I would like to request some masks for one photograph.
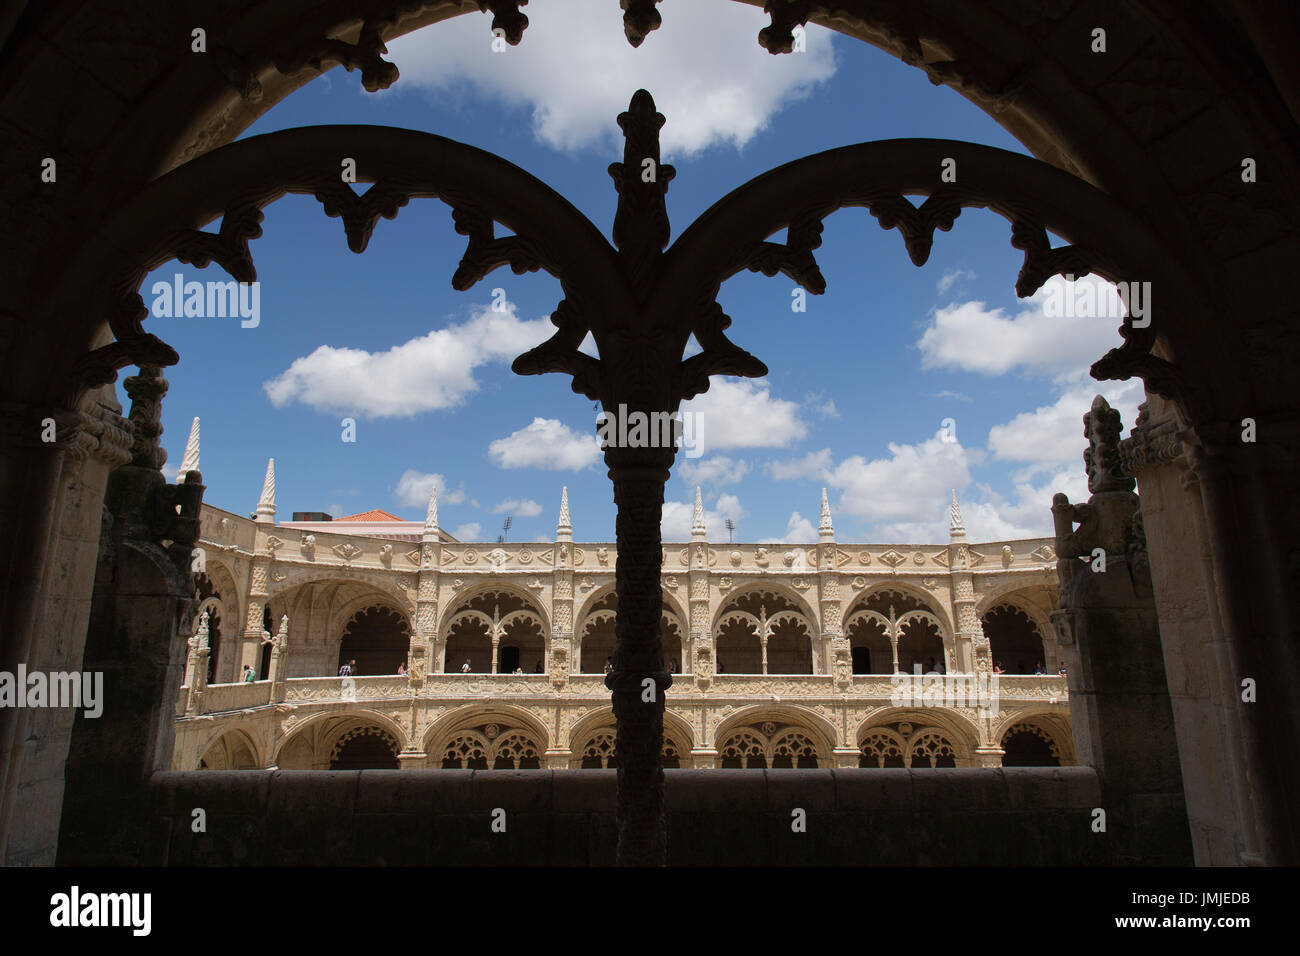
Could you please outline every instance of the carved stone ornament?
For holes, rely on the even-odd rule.
[[[363,549],[350,542],[343,542],[330,549],[333,551],[346,562],[350,562],[358,556],[363,553]]]

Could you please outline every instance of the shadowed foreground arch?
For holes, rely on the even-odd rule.
[[[1164,556],[1211,554],[1207,576],[1222,618],[1200,629],[1231,649],[1234,662],[1225,674],[1193,665],[1205,699],[1230,701],[1238,672],[1287,674],[1272,702],[1264,696],[1249,717],[1229,712],[1227,733],[1243,745],[1220,768],[1228,776],[1259,781],[1260,811],[1238,809],[1228,858],[1295,859],[1295,833],[1282,796],[1297,773],[1293,764],[1275,766],[1258,755],[1280,753],[1295,736],[1295,649],[1277,637],[1291,632],[1296,617],[1282,530],[1295,531],[1289,497],[1295,466],[1271,452],[1246,460],[1231,433],[1244,405],[1268,410],[1294,448],[1294,409],[1274,398],[1285,377],[1258,370],[1286,367],[1286,337],[1294,335],[1293,307],[1259,283],[1274,263],[1295,260],[1293,236],[1243,214],[1230,182],[1244,143],[1254,144],[1280,173],[1272,183],[1294,183],[1293,112],[1300,98],[1277,59],[1295,30],[1239,3],[1234,14],[1206,7],[1192,22],[1168,25],[1168,4],[1138,0],[1115,12],[1133,46],[1104,60],[1075,55],[1061,7],[951,0],[939,5],[844,1],[804,6],[814,19],[866,39],[956,88],[991,112],[1040,156],[1083,172],[1160,229],[1168,247],[1211,283],[1227,328],[1241,333],[1221,351],[1183,342],[1176,355],[1185,376],[1215,398],[1193,425],[1198,449],[1211,449],[1193,462],[1197,487],[1186,502],[1175,494],[1149,503],[1154,514],[1162,503],[1199,522],[1189,548],[1167,529]],[[8,238],[17,281],[11,303],[25,317],[63,277],[58,268],[30,268],[33,263],[67,263],[67,251],[111,203],[166,167],[224,141],[325,64],[340,60],[362,68],[368,88],[386,85],[394,76],[378,55],[383,40],[472,8],[444,1],[409,7],[399,19],[380,1],[339,4],[308,2],[251,3],[221,19],[236,48],[233,75],[169,45],[161,34],[169,21],[141,1],[136,56],[121,67],[112,43],[85,51],[85,75],[110,78],[105,90],[87,98],[76,81],[53,82],[76,58],[77,36],[118,14],[108,6],[89,3],[69,18],[64,5],[30,6],[21,20],[12,19],[4,120],[33,156],[65,142],[105,189],[80,191]],[[46,540],[54,521],[46,492],[57,480],[61,450],[37,449],[30,465],[12,470],[15,555],[3,576],[23,580],[19,559],[45,568],[60,546]],[[6,609],[3,645],[8,664],[45,651],[35,588]],[[51,365],[44,350],[22,339],[6,398],[36,402]],[[28,715],[0,714],[0,760],[6,773],[5,837],[23,764],[11,741],[25,739]],[[1266,537],[1268,587],[1257,609],[1247,598],[1256,577],[1254,534]],[[1264,179],[1254,205],[1294,213],[1296,197]],[[1228,508],[1236,481],[1256,482],[1260,495]],[[653,26],[645,4],[636,4],[632,34],[641,36]],[[75,350],[82,338],[64,334],[63,324],[38,315],[33,324],[57,330]],[[32,109],[31,90],[49,90],[49,109]],[[512,42],[523,25],[501,4]],[[775,49],[788,34],[787,22],[767,36]],[[90,129],[74,120],[91,112],[106,119]],[[22,860],[42,850],[25,843],[14,851]],[[1201,646],[1186,639],[1188,658]],[[1260,344],[1261,358],[1245,359]]]
[[[1174,304],[1193,309],[1195,284],[1128,212],[1090,186],[1036,160],[985,147],[942,140],[895,140],[831,150],[778,167],[734,191],[701,215],[666,252],[668,224],[664,195],[674,170],[665,165],[654,183],[626,175],[646,157],[658,163],[658,131],[664,120],[647,92],[639,91],[619,119],[625,138],[624,162],[610,167],[620,197],[611,247],[587,220],[545,185],[502,159],[440,137],[376,127],[315,127],[250,138],[203,157],[152,184],[104,233],[115,236],[118,266],[108,277],[87,267],[80,291],[103,303],[117,341],[82,359],[73,378],[90,387],[111,379],[121,364],[171,364],[175,352],[143,329],[144,305],[135,289],[146,274],[172,256],[201,266],[213,260],[242,282],[256,278],[248,242],[260,234],[261,207],[288,192],[314,194],[327,214],[342,217],[350,249],[362,252],[379,217],[392,218],[411,198],[437,196],[452,206],[455,228],[470,239],[452,286],[465,290],[502,264],[519,271],[543,268],[559,279],[566,296],[551,317],[558,330],[551,339],[514,360],[520,374],[559,372],[571,375],[573,389],[613,409],[675,412],[680,402],[707,389],[711,374],[763,375],[767,368],[723,334],[731,322],[715,301],[723,280],[744,269],[788,276],[815,295],[827,287],[814,256],[824,218],[841,207],[864,206],[885,228],[898,228],[914,264],[927,261],[935,230],[949,230],[963,207],[988,207],[1011,222],[1011,243],[1026,254],[1015,288],[1022,297],[1036,292],[1051,275],[1096,272],[1116,282],[1141,272],[1172,288]],[[618,511],[616,584],[620,607],[613,670],[607,677],[619,723],[620,859],[644,863],[663,860],[662,700],[670,684],[661,644],[660,525],[664,485],[676,449],[606,448]],[[1155,334],[1125,319],[1124,342],[1093,369],[1127,376],[1143,370],[1151,388],[1179,399],[1165,360],[1151,355]],[[360,178],[376,183],[360,197],[315,158],[345,144],[357,158]],[[935,171],[954,159],[962,173],[957,183],[937,181]],[[597,341],[599,360],[576,348],[589,333]],[[219,211],[224,214],[218,234],[197,231]],[[681,359],[691,334],[704,351]],[[1052,249],[1047,228],[1074,244]],[[647,327],[657,330],[658,348],[641,341]],[[648,708],[642,696],[647,680],[657,686]],[[930,197],[918,208],[904,197],[910,193]],[[495,220],[516,234],[496,239]],[[788,226],[785,244],[766,239]]]

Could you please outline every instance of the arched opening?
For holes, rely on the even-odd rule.
[[[1020,722],[1010,727],[1003,735],[1001,744],[1004,751],[1002,762],[1003,767],[1052,767],[1061,766],[1061,757],[1059,748],[1054,738],[1045,730],[1032,722]]]
[[[212,580],[203,572],[198,572],[195,576],[200,613],[206,611],[208,615],[208,642],[209,652],[206,679],[208,683],[216,683],[221,650],[222,628],[222,608],[219,595]]]
[[[528,673],[538,673],[538,663],[545,670],[547,640],[544,622],[538,607],[523,596],[509,590],[492,590],[479,593],[459,603],[447,618],[447,635],[444,656],[444,671],[450,673],[512,673],[518,670]]]
[[[373,725],[354,727],[341,735],[332,748],[329,766],[329,770],[359,770],[398,769],[399,763],[397,756],[399,749],[398,743],[387,730]]]
[[[805,769],[818,768],[827,757],[818,741],[821,736],[807,727],[774,718],[766,720],[759,718],[727,729],[721,734],[718,749],[717,765],[724,769]]]
[[[1002,603],[990,609],[981,620],[985,635],[989,640],[991,652],[995,665],[1000,664],[1006,673],[1020,675],[1045,673],[1045,660],[1044,643],[1037,626],[1024,611],[1010,604]]]
[[[257,669],[257,681],[269,680],[272,646],[265,638],[260,646]],[[275,633],[273,628],[269,602],[263,611],[263,631],[267,636]]]
[[[715,630],[715,654],[718,673],[741,674],[814,674],[813,626],[796,600],[778,590],[750,590],[727,601],[719,613]],[[767,630],[766,648],[761,634],[765,626]]]
[[[1036,143],[1039,148],[1048,152],[1057,157],[1065,155],[1062,148],[1055,146],[1045,146],[1043,145],[1053,138],[1053,130],[1069,130],[1069,126],[1061,113],[1057,113],[1056,122],[1049,117],[1045,122],[1044,130],[1039,133],[1026,134],[1029,139]],[[1097,161],[1104,154],[1099,146],[1091,153],[1093,162],[1089,163],[1086,156],[1081,158],[1076,168],[1090,171],[1089,176],[1100,178],[1101,174],[1094,171],[1100,168],[1114,170],[1136,169],[1136,163],[1126,163],[1121,159],[1116,159],[1108,166]],[[1151,128],[1151,109],[1137,109],[1145,128],[1140,142],[1146,142],[1153,137],[1154,132]],[[971,95],[977,96],[984,101],[991,101],[996,99],[1001,106],[1002,99],[998,92],[996,87],[990,88],[985,85],[975,85],[985,87]],[[1072,138],[1061,135],[1060,142],[1079,143],[1081,138]],[[952,64],[939,64],[939,66],[947,66],[955,74],[962,71],[960,67]],[[1035,29],[1044,23],[1044,18],[1036,17],[1028,18],[1034,22]],[[908,38],[897,39],[897,49],[905,48]],[[1027,129],[1027,121],[1022,117],[1017,128],[1023,131]],[[232,113],[238,116],[246,116],[249,111],[237,111],[233,109]],[[151,169],[158,164],[152,164],[147,162],[142,164],[142,168]],[[1011,113],[1017,111],[1014,102],[1015,96],[1011,96]],[[1110,178],[1110,185],[1115,185],[1115,180],[1122,177],[1116,174]],[[214,134],[214,142],[220,142],[221,134]],[[1217,561],[1228,561],[1223,555],[1218,554]],[[1175,121],[1176,113],[1170,113],[1169,122]],[[170,142],[170,139],[159,136],[160,142]],[[975,70],[984,69],[994,69],[986,64],[983,69],[976,66]],[[1190,349],[1183,351],[1183,358],[1186,359]],[[936,69],[936,78],[941,74],[941,70]],[[201,148],[201,144],[194,143],[195,149]],[[1118,85],[1127,87],[1126,83],[1118,83]],[[935,46],[932,41],[928,46]],[[938,46],[945,46],[941,42]],[[959,61],[953,61],[955,65]],[[1245,619],[1244,614],[1241,619]]]
[[[400,665],[407,660],[410,642],[409,626],[404,616],[392,608],[383,606],[371,606],[353,615],[344,628],[338,659],[339,667],[355,660],[353,673],[359,675],[377,675],[396,674]]]
[[[887,674],[897,672],[912,674],[919,668],[922,673],[948,669],[944,642],[938,618],[929,604],[910,592],[884,589],[872,593],[856,601],[847,617],[847,632],[854,657],[855,673]],[[858,671],[859,662],[872,670]]]
[[[430,753],[430,764],[444,769],[499,770],[540,769],[545,747],[533,731],[517,724],[507,723],[493,715],[471,720],[471,724],[455,731]]]
[[[614,769],[618,767],[615,750],[616,730],[611,725],[588,735],[586,742],[574,751],[570,765],[580,769]],[[680,767],[681,748],[674,739],[665,732],[662,750],[665,769],[675,769]]]
[[[862,731],[859,738],[859,768],[885,768],[930,769],[953,768],[969,757],[964,748],[968,745],[950,730],[933,724],[921,723],[910,717],[900,717],[870,726]]]
[[[225,732],[211,743],[199,761],[198,770],[242,770],[257,769],[259,765],[252,747],[244,734],[238,731]]]
[[[618,601],[616,592],[611,590],[588,608],[581,627],[578,632],[580,639],[578,669],[580,673],[604,673],[607,662],[611,663],[616,641],[616,621]],[[661,616],[661,636],[665,668],[670,668],[676,663],[678,673],[683,669],[681,635],[678,624],[674,617],[666,609]]]

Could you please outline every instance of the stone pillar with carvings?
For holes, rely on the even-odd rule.
[[[993,664],[990,647],[977,614],[970,551],[966,538],[966,532],[956,494],[954,489],[950,509],[950,540],[948,549],[952,602],[952,617],[955,633],[952,647],[946,649],[948,658],[945,665],[950,672],[973,673],[987,680],[991,678]]]
[[[263,625],[265,608],[269,595],[269,582],[270,566],[274,557],[270,541],[274,536],[276,508],[274,459],[269,459],[263,487],[255,515],[255,533],[254,552],[249,569],[249,595],[241,655],[240,670],[235,679],[242,679],[243,667],[250,667],[255,671],[259,670],[261,649],[265,633]]]
[[[1145,539],[1134,479],[1123,474],[1119,455],[1120,415],[1099,395],[1083,419],[1088,448],[1084,453],[1090,499],[1073,505],[1063,493],[1053,497],[1061,609],[1052,613],[1067,661],[1071,716],[1078,762],[1096,767],[1101,780],[1102,806],[1107,815],[1107,835],[1117,864],[1187,865],[1192,856],[1178,750]]]
[[[443,672],[443,662],[437,637],[438,595],[438,583],[441,552],[437,505],[437,488],[435,484],[430,490],[421,542],[417,575],[417,600],[415,626],[411,635],[408,656],[408,682],[412,694],[418,696],[432,667],[432,673]]]
[[[102,692],[109,705],[96,717],[76,713],[67,764],[58,863],[66,865],[138,866],[150,831],[147,791],[153,772],[171,767],[175,738],[173,722],[182,681],[187,639],[193,635],[195,592],[193,553],[199,534],[203,489],[201,473],[190,469],[183,484],[170,485],[160,472],[167,455],[161,448],[161,401],[168,388],[159,368],[146,366],[122,383],[131,400],[132,460],[109,475],[94,595],[81,669],[104,674]]]
[[[714,641],[710,626],[710,586],[708,560],[707,532],[700,488],[697,486],[692,520],[691,541],[688,552],[688,606],[690,641],[694,654],[694,668],[696,684],[701,691],[707,691],[711,685],[716,668]]]
[[[271,654],[268,678],[271,683],[271,703],[284,701],[285,693],[285,662],[288,645],[289,619],[287,615],[283,615],[277,632],[271,641]]]
[[[834,677],[836,689],[842,693],[848,691],[852,684],[852,666],[850,642],[843,630],[838,568],[838,553],[826,489],[822,488],[817,557],[820,626],[821,630],[821,659]]]
[[[186,673],[184,682],[188,689],[186,701],[186,715],[191,716],[201,712],[201,701],[207,685],[208,660],[210,655],[209,638],[209,615],[205,609],[200,615],[195,633],[188,641],[188,650],[186,664]]]
[[[560,509],[557,525],[553,575],[552,622],[547,667],[550,679],[557,691],[562,691],[567,685],[571,665],[574,625],[574,608],[572,557],[572,530],[567,486],[562,489]],[[562,557],[561,548],[565,549]]]

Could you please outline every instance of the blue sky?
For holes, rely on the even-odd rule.
[[[719,301],[734,321],[729,336],[769,365],[763,381],[713,378],[713,388],[688,406],[704,423],[703,456],[678,459],[665,496],[664,535],[672,540],[687,536],[694,486],[703,487],[711,539],[726,541],[725,518],[736,522],[736,541],[814,540],[820,489],[828,487],[839,540],[925,543],[945,540],[949,489],[956,488],[970,534],[977,540],[1050,534],[1050,495],[1083,496],[1081,417],[1098,391],[1121,410],[1127,428],[1142,397],[1140,383],[1095,383],[1086,366],[1120,341],[1115,318],[1046,318],[1041,296],[1016,300],[1013,285],[1022,254],[1011,248],[1009,226],[993,213],[966,210],[949,233],[938,233],[930,261],[917,269],[895,231],[885,232],[865,210],[845,210],[828,219],[818,255],[829,291],[807,299],[807,312],[790,311],[792,282],[745,272],[725,284]],[[252,244],[261,287],[261,324],[243,329],[237,318],[150,318],[148,327],[181,352],[163,408],[169,475],[179,463],[192,417],[202,418],[202,460],[208,503],[243,514],[255,508],[267,458],[276,459],[279,521],[295,510],[342,514],[380,508],[410,519],[421,519],[430,483],[439,484],[442,527],[465,539],[494,540],[512,514],[511,540],[537,540],[553,536],[562,484],[569,486],[575,537],[608,541],[613,535],[612,491],[594,440],[596,408],[569,390],[567,376],[516,377],[508,367],[517,354],[550,336],[548,315],[561,298],[558,282],[500,269],[466,294],[451,290],[450,278],[465,247],[439,200],[413,200],[393,221],[381,220],[360,257],[347,250],[341,221],[327,218],[312,197],[288,197],[267,208],[263,236]],[[969,101],[876,49],[812,26],[806,52],[773,58],[755,36],[768,20],[755,8],[719,0],[666,0],[661,6],[665,25],[634,51],[623,38],[620,14],[594,15],[580,25],[533,13],[521,46],[493,53],[488,17],[473,13],[390,43],[389,55],[403,74],[391,90],[368,95],[357,76],[336,68],[307,85],[258,120],[245,137],[306,124],[361,123],[422,129],[493,151],[538,176],[570,200],[608,236],[617,197],[604,167],[622,156],[615,117],[638,87],[649,88],[666,119],[663,159],[678,171],[667,197],[674,238],[715,200],[764,170],[825,148],[896,137],[958,138],[1024,153],[1026,150]],[[165,265],[141,289],[148,305],[154,281],[225,279],[218,269]],[[493,288],[504,288],[510,306],[505,315],[490,310]],[[356,419],[356,442],[343,442],[342,418]],[[567,0],[609,14],[609,3]]]

